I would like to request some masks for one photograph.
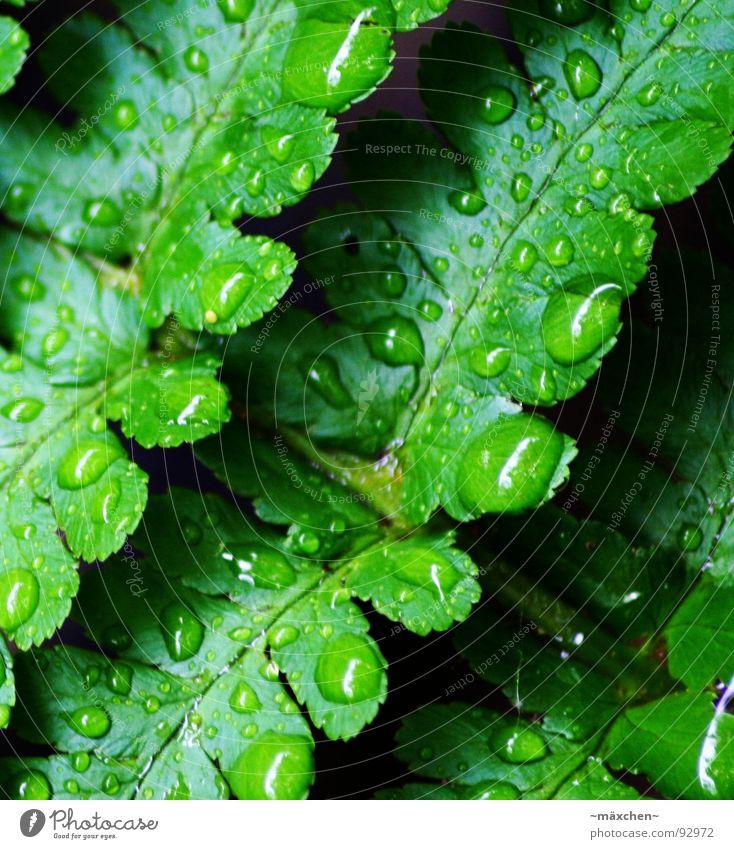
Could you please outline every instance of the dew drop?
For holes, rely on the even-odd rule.
[[[290,182],[292,187],[299,192],[306,192],[313,184],[315,177],[315,170],[312,162],[306,161],[296,166],[292,171],[290,175]]]
[[[307,383],[332,407],[336,409],[344,409],[350,407],[354,402],[341,380],[338,364],[331,357],[324,355],[313,363],[307,374]]]
[[[345,633],[328,641],[325,645],[316,665],[315,680],[321,695],[329,701],[341,704],[351,704],[375,698],[379,695],[383,679],[382,665],[372,646],[366,637],[358,634]]]
[[[256,289],[256,278],[237,263],[226,263],[221,265],[217,265],[205,274],[201,287],[201,302],[207,314],[212,312],[216,317],[215,321],[226,321],[232,318],[241,306],[247,295]]]
[[[495,513],[512,512],[536,506],[545,499],[563,453],[564,439],[545,419],[535,416],[519,414],[502,418],[484,434],[475,439],[464,453],[459,472],[459,489],[462,500],[469,509]]]
[[[282,553],[273,548],[256,544],[243,543],[233,545],[221,555],[230,564],[236,578],[241,581],[252,586],[265,589],[282,589],[290,586],[295,582],[297,577],[296,572]]]
[[[281,649],[295,642],[300,636],[299,630],[293,626],[289,625],[279,625],[272,629],[268,634],[268,638],[273,648],[277,650]]]
[[[490,86],[481,92],[480,96],[481,100],[481,117],[487,124],[496,125],[502,123],[508,119],[512,113],[516,104],[516,100],[514,95],[509,89],[497,86]]]
[[[512,763],[527,763],[542,759],[547,753],[546,743],[539,734],[528,728],[523,728],[518,726],[501,729],[493,734],[490,740],[489,747],[491,751],[507,762]]]
[[[106,735],[109,731],[111,727],[111,722],[109,716],[102,708],[93,705],[81,707],[66,715],[65,719],[70,728],[76,733],[85,737],[92,739],[98,739]]]
[[[507,369],[511,360],[511,353],[509,349],[505,347],[499,346],[488,350],[482,347],[473,348],[469,356],[469,364],[471,369],[478,375],[482,377],[489,378],[497,377]]]
[[[257,711],[261,709],[262,705],[254,689],[245,681],[241,680],[236,684],[231,693],[229,701],[230,707],[235,711],[239,713],[245,713]]]
[[[700,528],[686,523],[680,530],[678,534],[677,540],[679,548],[684,552],[695,551],[700,548],[703,541],[703,534]]]
[[[108,227],[116,225],[121,220],[121,215],[120,211],[113,201],[108,198],[90,200],[85,206],[82,214],[85,221],[91,225],[96,226]]]
[[[554,360],[563,365],[569,365],[586,360],[613,337],[619,327],[619,314],[622,298],[621,286],[612,282],[596,282],[591,276],[574,280],[564,289],[559,289],[549,299],[542,317],[542,329],[545,348]]]
[[[298,800],[306,798],[314,777],[314,767],[311,742],[308,738],[283,734],[270,730],[251,742],[236,759],[230,769],[225,770],[225,777],[234,795],[241,800]]]
[[[112,692],[122,695],[127,695],[131,690],[133,675],[133,668],[124,662],[111,662],[106,672],[106,679],[107,685]]]
[[[218,4],[224,18],[227,23],[242,23],[246,21],[254,7],[255,0],[218,0]]]
[[[436,599],[443,603],[461,578],[460,574],[446,557],[428,548],[405,545],[400,548],[400,559],[397,571],[397,575],[409,584],[429,590]]]
[[[9,632],[13,631],[29,620],[36,611],[39,601],[39,584],[34,574],[26,569],[14,568],[0,573],[0,628]]]
[[[206,53],[196,46],[190,46],[184,53],[183,59],[185,64],[189,71],[196,74],[205,74],[209,68],[209,59]]]
[[[11,421],[18,423],[25,424],[32,422],[39,416],[45,405],[40,400],[30,397],[25,397],[12,400],[1,407],[0,412],[3,416]]]
[[[458,212],[463,215],[473,216],[476,215],[484,209],[486,205],[484,198],[480,195],[469,191],[458,191],[452,191],[449,195],[449,204]]]
[[[413,320],[398,316],[381,318],[370,325],[367,340],[370,351],[377,359],[391,366],[413,365],[418,367],[423,361],[424,353],[423,340],[419,330]]]
[[[594,5],[584,0],[541,0],[541,8],[545,16],[567,26],[575,26],[590,19],[594,12]]]
[[[82,488],[96,483],[102,476],[111,464],[123,456],[121,449],[107,442],[93,441],[81,441],[69,450],[62,459],[59,465],[57,473],[58,484],[62,489],[73,490]]]
[[[52,790],[50,782],[44,773],[38,770],[26,770],[26,771],[13,775],[8,783],[7,788],[8,795],[13,799],[22,800],[48,800],[52,798]]]
[[[161,615],[160,625],[163,637],[168,653],[172,660],[179,662],[190,658],[196,655],[201,647],[204,637],[205,629],[201,621],[182,603],[177,601],[171,603],[164,608]]]
[[[574,256],[574,247],[572,241],[566,236],[562,235],[557,237],[548,244],[545,251],[547,260],[553,267],[562,267],[570,264]]]
[[[10,286],[13,292],[20,298],[26,301],[33,302],[42,300],[46,293],[46,288],[37,278],[24,274],[13,276],[10,282]]]
[[[135,127],[140,119],[134,103],[129,100],[122,100],[116,106],[113,113],[113,117],[115,124],[120,130],[125,131],[129,130]]]
[[[63,327],[57,327],[47,332],[42,341],[41,346],[43,354],[47,357],[52,357],[56,355],[61,351],[68,341],[70,337],[67,329]]]
[[[570,90],[577,101],[591,97],[597,93],[601,85],[602,79],[602,72],[595,60],[585,51],[577,49],[569,52],[564,65],[564,74]]]
[[[267,125],[262,128],[262,134],[266,149],[275,161],[282,164],[286,162],[292,154],[294,145],[294,136],[291,134],[277,127]]]

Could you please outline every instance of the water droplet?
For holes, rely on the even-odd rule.
[[[575,159],[579,162],[585,162],[589,160],[593,154],[594,149],[592,144],[588,143],[581,143],[577,148],[575,154]]]
[[[410,584],[429,590],[440,602],[444,602],[461,578],[460,574],[446,557],[431,549],[417,546],[401,545],[397,573],[400,578]]]
[[[405,291],[407,284],[406,279],[402,272],[399,268],[395,267],[386,270],[379,275],[379,283],[381,291],[388,297],[400,297]]]
[[[519,203],[523,202],[528,196],[532,187],[532,181],[529,175],[525,173],[517,173],[512,177],[511,190],[511,195],[514,200]]]
[[[480,94],[481,102],[481,116],[484,121],[489,124],[494,125],[504,122],[509,118],[515,108],[516,102],[514,94],[507,88],[496,86],[489,86]]]
[[[133,669],[128,664],[121,662],[111,662],[106,672],[106,679],[107,685],[112,692],[122,695],[127,695],[131,690],[133,675]]]
[[[34,302],[43,299],[46,293],[46,287],[36,278],[27,274],[15,275],[11,280],[10,285],[13,292],[20,298],[26,301]]]
[[[541,0],[541,8],[545,16],[567,26],[574,26],[584,22],[590,19],[594,12],[594,6],[585,0]]]
[[[57,476],[58,483],[61,488],[69,490],[79,489],[95,483],[99,480],[111,464],[123,456],[121,449],[113,443],[96,441],[81,441],[68,451],[62,459],[58,467]]]
[[[472,789],[472,793],[471,798],[475,800],[494,800],[498,801],[511,800],[515,800],[520,798],[520,791],[513,785],[506,782],[498,782],[481,786]]]
[[[530,381],[533,392],[533,396],[531,403],[543,405],[549,404],[555,400],[557,388],[555,380],[550,370],[534,365],[531,370]]]
[[[274,649],[279,650],[295,642],[300,637],[300,633],[298,629],[289,625],[279,625],[269,631],[268,638],[270,643]]]
[[[218,0],[218,4],[224,18],[227,23],[241,23],[245,22],[251,13],[256,0]]]
[[[484,198],[479,194],[468,191],[452,191],[449,195],[449,203],[455,210],[461,214],[471,216],[476,215],[484,209],[486,205]]]
[[[225,776],[234,795],[241,800],[298,800],[306,798],[314,777],[314,767],[311,741],[307,738],[267,731],[251,743],[236,759],[230,769],[225,770]]]
[[[0,729],[3,729],[7,727],[10,721],[11,715],[11,707],[5,704],[0,704]]]
[[[0,573],[0,628],[8,632],[12,632],[30,619],[38,607],[39,599],[39,585],[37,579],[30,571],[20,568],[14,568]]]
[[[91,505],[91,511],[92,519],[96,522],[104,524],[112,524],[115,520],[117,515],[116,511],[121,497],[121,490],[119,482],[113,478],[109,483],[108,491],[103,491],[96,494]]]
[[[647,12],[652,4],[652,0],[629,0],[631,8],[639,12]]]
[[[658,101],[663,92],[663,86],[658,82],[651,82],[645,86],[637,93],[636,98],[637,102],[642,106],[645,107],[653,105]]]
[[[85,206],[82,214],[85,221],[91,225],[107,227],[116,225],[121,220],[121,214],[119,209],[111,199],[107,198],[90,200]]]
[[[423,317],[427,320],[435,322],[440,319],[443,313],[443,309],[438,303],[431,300],[422,300],[418,305],[418,309]]]
[[[288,160],[292,153],[295,141],[293,135],[277,127],[270,125],[265,125],[262,129],[262,135],[266,150],[277,162],[282,164]]]
[[[621,286],[612,282],[596,282],[589,276],[572,282],[567,288],[556,291],[549,299],[542,318],[543,339],[546,349],[556,362],[567,366],[587,359],[613,337],[619,327],[619,314],[622,298]]]
[[[555,267],[562,267],[568,265],[573,260],[574,254],[574,247],[572,241],[567,236],[561,235],[554,239],[547,245],[545,250],[547,259],[550,264]]]
[[[339,409],[349,408],[354,402],[341,380],[338,365],[331,357],[324,355],[312,364],[307,374],[307,381],[322,398],[332,407]]]
[[[70,728],[76,733],[85,737],[93,739],[98,739],[106,735],[109,731],[111,727],[111,722],[109,716],[102,708],[93,705],[78,708],[71,713],[66,715],[65,719]]]
[[[0,413],[6,418],[14,422],[26,424],[35,420],[44,408],[44,404],[37,399],[30,397],[16,399],[8,402],[0,408]]]
[[[497,377],[506,370],[511,360],[511,353],[509,348],[499,346],[488,350],[482,347],[473,348],[469,356],[469,364],[471,369],[478,375],[487,378]]]
[[[694,551],[698,549],[703,542],[703,534],[700,528],[686,523],[679,531],[677,539],[679,548],[683,551]]]
[[[117,794],[120,789],[120,784],[118,779],[113,773],[109,773],[102,782],[102,789],[106,795],[112,796]]]
[[[502,418],[492,426],[487,433],[476,438],[464,453],[459,472],[459,488],[462,500],[469,509],[495,513],[517,511],[536,506],[545,499],[563,453],[564,439],[547,421],[537,416],[519,414]]]
[[[206,53],[199,48],[192,45],[184,53],[183,59],[186,66],[192,73],[199,74],[203,74],[207,72],[209,68],[209,59]]]
[[[181,526],[181,533],[186,543],[190,545],[196,545],[200,543],[203,537],[203,532],[201,527],[198,523],[191,519],[183,519]]]
[[[568,53],[564,67],[564,74],[570,90],[576,100],[582,100],[593,96],[599,90],[602,80],[602,72],[595,60],[583,50],[575,49]]]
[[[211,312],[215,317],[213,322],[230,320],[241,306],[247,295],[255,289],[256,283],[255,277],[244,269],[241,265],[233,263],[226,263],[221,265],[217,265],[205,274],[201,287],[201,302],[208,316]]]
[[[7,785],[7,793],[12,799],[23,800],[48,800],[52,798],[52,790],[51,785],[44,773],[38,770],[27,770],[20,773],[13,775]]]
[[[312,162],[306,161],[296,166],[292,171],[290,175],[290,182],[293,188],[299,192],[306,192],[313,184],[315,176],[315,170]]]
[[[591,166],[589,173],[589,181],[591,186],[596,189],[603,189],[609,183],[611,175],[611,171],[603,166]]]
[[[244,713],[257,711],[261,709],[262,705],[254,689],[245,681],[240,680],[235,686],[230,696],[229,703],[232,709],[239,713]]]
[[[316,666],[315,681],[322,696],[329,701],[341,704],[351,704],[369,699],[374,699],[379,695],[384,675],[381,662],[368,639],[360,634],[345,633],[326,642]]]
[[[545,742],[541,736],[530,728],[517,726],[500,729],[492,735],[489,745],[490,751],[497,754],[504,760],[510,763],[524,763],[536,761],[546,756],[547,750]]]
[[[297,577],[296,572],[282,553],[273,548],[256,544],[243,543],[231,545],[230,549],[222,554],[223,559],[231,563],[235,575],[239,580],[252,586],[265,589],[282,589],[290,586],[295,582]]]
[[[72,767],[76,772],[81,773],[85,772],[89,768],[91,761],[90,755],[86,752],[78,752],[70,755],[70,762]]]
[[[123,652],[130,648],[132,644],[132,640],[131,636],[125,627],[121,624],[117,624],[106,627],[102,633],[101,640],[104,646],[118,652]]]
[[[524,240],[520,240],[514,244],[511,254],[510,263],[515,270],[522,273],[526,273],[530,271],[538,260],[538,252],[534,245]]]
[[[419,366],[423,361],[424,352],[422,336],[416,325],[412,320],[398,316],[381,318],[370,325],[367,340],[370,351],[377,359],[391,366],[412,365]]]
[[[168,653],[172,660],[179,661],[188,659],[196,655],[201,647],[204,638],[205,630],[201,621],[182,603],[177,601],[166,606],[162,612],[160,624],[163,637]]]
[[[134,103],[129,100],[123,100],[118,103],[113,112],[113,118],[116,125],[119,129],[125,131],[131,129],[136,126],[139,120],[138,112]]]
[[[47,332],[43,339],[41,346],[43,354],[47,357],[52,357],[59,353],[69,340],[69,333],[67,329],[63,327],[58,327]]]

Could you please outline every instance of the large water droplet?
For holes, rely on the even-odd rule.
[[[125,131],[134,128],[137,124],[139,120],[138,112],[134,103],[129,100],[123,100],[118,103],[113,112],[113,117],[115,124],[120,130]]]
[[[476,787],[470,798],[477,800],[493,800],[497,801],[512,800],[520,799],[520,791],[513,785],[506,782],[497,782]]]
[[[465,451],[459,471],[459,490],[463,501],[469,509],[496,513],[517,511],[537,506],[545,499],[562,455],[564,443],[563,437],[545,419],[519,414],[502,418],[491,427],[488,432],[476,438]]]
[[[379,278],[379,282],[381,290],[387,297],[396,298],[401,296],[405,291],[407,285],[405,276],[399,268],[390,268],[381,273]]]
[[[224,18],[227,23],[241,23],[245,22],[251,13],[256,0],[218,0],[218,4]]]
[[[337,409],[344,409],[352,406],[353,400],[341,380],[338,365],[330,356],[323,355],[311,365],[307,375],[307,381],[324,400],[331,406]]]
[[[369,327],[367,339],[371,353],[378,359],[390,366],[413,365],[419,365],[423,362],[424,350],[422,337],[416,325],[412,320],[399,316],[380,318]]]
[[[577,49],[569,52],[564,65],[564,74],[569,87],[575,99],[579,101],[593,96],[600,88],[602,81],[602,72],[595,60],[585,51]]]
[[[224,772],[233,794],[240,800],[298,800],[306,798],[314,777],[314,767],[311,741],[307,738],[268,731],[251,743],[236,759],[231,768]]]
[[[606,342],[613,338],[619,326],[619,314],[622,298],[621,286],[612,282],[598,282],[589,276],[572,282],[567,288],[559,290],[550,297],[542,318],[543,339],[546,349],[557,363],[568,365],[585,360],[597,351]]]
[[[269,641],[272,647],[277,650],[284,648],[293,643],[299,638],[300,634],[299,630],[293,626],[285,624],[275,626],[268,634]]]
[[[196,74],[203,74],[207,72],[209,68],[209,60],[208,56],[204,51],[197,47],[192,45],[184,53],[183,60],[189,71]]]
[[[489,349],[478,347],[471,350],[469,357],[469,363],[470,367],[477,375],[488,378],[496,377],[503,373],[507,368],[511,360],[511,353],[509,349],[505,347],[499,346]]]
[[[121,220],[121,212],[113,201],[108,198],[90,200],[85,206],[83,212],[83,217],[85,221],[94,226],[102,226],[107,227],[116,225]]]
[[[222,554],[223,559],[231,563],[235,576],[241,581],[250,585],[265,589],[282,589],[290,586],[295,582],[297,577],[296,572],[282,553],[273,548],[257,544],[243,543],[230,546],[229,550]]]
[[[34,302],[43,299],[46,293],[46,287],[36,278],[26,274],[21,274],[13,277],[10,282],[10,286],[13,292],[20,298],[26,301]]]
[[[67,723],[72,730],[78,734],[91,739],[98,739],[106,735],[109,731],[111,727],[111,722],[109,716],[102,708],[92,705],[78,708],[65,717]]]
[[[703,534],[700,528],[694,525],[689,524],[685,524],[680,530],[677,537],[678,546],[683,551],[694,551],[698,549],[703,542]]]
[[[248,293],[254,291],[256,284],[255,277],[244,269],[241,265],[233,263],[228,263],[217,265],[206,273],[201,286],[201,301],[205,311],[205,316],[208,323],[230,320],[241,306]]]
[[[161,616],[160,625],[164,641],[170,657],[175,661],[187,660],[197,654],[203,642],[205,632],[204,625],[182,602],[172,602],[163,609]]]
[[[246,682],[246,681],[242,680],[235,685],[230,696],[229,703],[233,710],[239,713],[253,712],[261,709],[262,705],[254,689]]]
[[[48,800],[52,798],[52,790],[50,782],[44,773],[38,770],[26,770],[12,776],[6,787],[8,795],[13,799],[24,800]]]
[[[491,752],[498,754],[500,758],[510,763],[525,763],[542,759],[547,753],[546,743],[541,736],[530,728],[517,726],[501,729],[493,734],[490,740],[489,747]]]
[[[58,467],[57,476],[58,483],[61,488],[71,490],[83,488],[97,482],[113,462],[123,456],[120,448],[112,443],[95,441],[81,441],[68,451],[62,459]]]
[[[404,545],[400,547],[397,573],[401,579],[413,585],[429,590],[439,601],[444,602],[459,581],[461,576],[450,561],[442,555],[428,548]]]
[[[68,330],[64,327],[57,327],[48,331],[43,338],[41,345],[42,352],[47,357],[53,357],[61,351],[68,341],[70,337]]]
[[[509,89],[493,85],[486,88],[480,93],[481,103],[481,117],[487,123],[494,125],[504,122],[509,118],[515,108],[516,100],[514,95]]]
[[[0,408],[0,413],[5,417],[13,422],[26,424],[31,422],[36,419],[43,409],[44,405],[40,400],[30,397],[25,397],[12,400],[8,402]]]
[[[133,675],[133,671],[132,667],[125,663],[118,661],[111,662],[106,672],[106,679],[108,687],[113,692],[122,695],[127,695],[131,690]]]
[[[327,642],[317,662],[315,676],[317,686],[323,697],[329,701],[341,704],[350,704],[378,697],[383,679],[382,665],[367,637],[357,634],[345,633]]]
[[[476,215],[484,209],[486,205],[484,198],[477,192],[467,191],[452,191],[449,195],[449,203],[456,211],[463,215],[472,216]]]
[[[14,568],[0,573],[0,626],[3,630],[11,632],[30,619],[38,607],[39,599],[39,585],[37,579],[30,571],[20,568]]]

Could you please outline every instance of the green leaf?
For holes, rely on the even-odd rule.
[[[403,3],[398,24],[394,7],[385,0],[367,6],[355,0],[329,4],[270,1],[192,4],[177,0],[161,9],[118,0],[119,21],[108,26],[91,14],[72,17],[47,40],[39,54],[49,89],[59,103],[75,111],[79,121],[69,130],[33,111],[4,109],[2,121],[7,151],[0,168],[0,185],[6,193],[5,210],[13,222],[114,263],[107,271],[140,296],[145,323],[156,328],[173,312],[185,327],[229,334],[264,315],[287,288],[296,262],[289,248],[264,236],[241,235],[233,223],[235,219],[272,216],[301,199],[325,170],[336,141],[332,113],[367,95],[388,73],[392,57],[391,34],[395,28],[406,29],[426,16],[423,4]]]
[[[229,416],[227,391],[217,382],[218,359],[204,349],[180,351],[172,324],[153,350],[137,304],[129,294],[100,283],[100,269],[56,244],[5,230],[0,238],[0,251],[7,269],[0,306],[0,332],[13,346],[0,354],[0,509],[3,531],[0,537],[0,626],[22,649],[45,640],[64,621],[78,585],[73,558],[104,558],[122,546],[139,521],[147,498],[147,475],[132,462],[117,437],[108,429],[107,420],[120,420],[123,432],[146,447],[175,445],[214,433]]]
[[[520,404],[546,407],[577,394],[614,344],[623,303],[645,274],[653,239],[649,210],[686,197],[728,156],[734,109],[727,85],[730,44],[723,3],[709,16],[665,2],[652,25],[635,25],[639,14],[620,4],[618,26],[604,10],[591,11],[573,26],[539,15],[535,4],[512,15],[515,40],[532,79],[525,81],[498,44],[469,25],[442,30],[422,55],[421,86],[429,115],[450,144],[401,116],[380,115],[352,137],[347,155],[355,191],[368,213],[342,208],[318,221],[306,238],[314,284],[323,287],[333,313],[328,326],[316,319],[284,316],[250,331],[229,372],[234,380],[247,375],[248,406],[261,419],[306,432],[327,464],[349,479],[370,462],[394,469],[394,510],[412,524],[422,524],[439,505],[459,521],[486,513],[519,512],[547,500],[565,479],[574,444],[537,413],[521,412]],[[689,85],[675,84],[679,63],[690,69]],[[342,449],[358,456],[334,458]]]
[[[0,16],[0,94],[7,92],[13,85],[16,77],[25,59],[30,43],[28,36],[16,21],[9,17]]]

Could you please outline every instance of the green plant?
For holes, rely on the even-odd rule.
[[[330,115],[367,93],[387,72],[391,28],[402,29],[439,11],[443,4],[330,4],[231,2],[188,7],[174,2],[162,27],[153,5],[121,4],[125,26],[73,19],[42,53],[49,88],[61,102],[96,112],[95,130],[76,136],[6,104],[0,180],[5,189],[7,283],[0,306],[0,330],[11,346],[2,364],[3,560],[0,582],[0,626],[21,650],[41,642],[65,620],[79,585],[75,562],[124,553],[85,573],[71,613],[101,650],[45,647],[14,658],[3,646],[2,723],[54,753],[1,764],[3,791],[24,798],[301,798],[314,780],[312,725],[331,739],[350,739],[374,718],[387,693],[386,659],[369,632],[365,604],[419,636],[464,621],[485,587],[484,604],[456,633],[468,662],[514,635],[517,600],[533,662],[489,664],[484,675],[516,702],[517,716],[447,704],[426,709],[405,724],[397,752],[419,775],[449,783],[406,788],[402,795],[635,795],[608,768],[641,770],[666,796],[693,794],[697,785],[685,757],[678,776],[660,776],[661,755],[625,740],[656,734],[687,698],[696,719],[660,743],[662,752],[682,752],[712,720],[712,685],[730,657],[725,637],[691,672],[691,627],[713,584],[702,580],[669,622],[669,614],[726,521],[727,492],[719,489],[715,462],[702,480],[677,422],[665,430],[677,478],[660,473],[612,531],[548,505],[526,518],[567,480],[577,445],[531,406],[550,407],[580,392],[615,342],[625,301],[646,273],[654,236],[650,211],[689,196],[729,154],[732,127],[730,3],[610,3],[608,10],[578,2],[532,3],[510,17],[525,68],[510,65],[498,43],[468,25],[440,31],[421,61],[422,92],[430,116],[450,146],[420,124],[385,114],[363,124],[346,153],[360,205],[328,212],[305,234],[306,266],[326,292],[328,321],[282,300],[296,262],[284,243],[240,233],[235,218],[272,215],[302,197],[326,166],[334,141]],[[230,491],[228,497],[176,488],[147,502],[147,478],[123,449],[108,420],[145,448],[197,441],[197,455]],[[619,420],[636,436],[651,429],[668,397],[660,386],[659,407],[626,399]],[[658,587],[673,526],[676,552],[689,571],[673,570],[655,608],[637,586]],[[484,514],[503,514],[493,542],[476,543]],[[343,44],[353,44],[351,75],[329,74]],[[609,636],[587,625],[585,599],[609,619]],[[628,460],[592,477],[623,488]],[[505,759],[487,750],[487,727],[506,744]],[[492,555],[520,528],[523,534],[499,564]],[[540,589],[526,573],[526,560],[552,580]],[[547,640],[567,640],[568,659],[561,662]],[[672,654],[667,669],[656,654],[663,636]],[[716,764],[715,796],[731,794]],[[584,558],[592,543],[615,557]],[[620,605],[619,587],[629,584],[635,597]],[[561,547],[535,553],[540,538]]]
[[[409,718],[398,734],[396,753],[419,776],[448,783],[413,783],[386,795],[402,798],[637,798],[641,785],[629,776],[640,772],[656,793],[669,798],[732,798],[733,724],[728,708],[732,697],[732,568],[730,551],[732,484],[732,345],[724,340],[712,354],[712,337],[718,337],[715,316],[732,308],[728,269],[711,269],[706,256],[694,256],[685,265],[689,274],[696,268],[700,298],[687,302],[686,285],[672,262],[660,274],[666,280],[665,323],[654,328],[637,325],[624,347],[610,358],[607,379],[601,383],[604,404],[610,415],[599,441],[586,447],[562,505],[544,507],[529,517],[504,522],[493,533],[495,553],[485,569],[487,589],[495,598],[458,630],[457,644],[473,671],[464,674],[501,688],[510,709],[504,713],[454,701],[426,708]],[[641,361],[656,364],[648,378],[627,386],[630,349]],[[580,521],[567,511],[575,502],[585,505],[590,517]],[[695,405],[702,385],[709,390],[700,412]],[[654,401],[645,396],[654,381]],[[686,350],[674,347],[684,337]]]

